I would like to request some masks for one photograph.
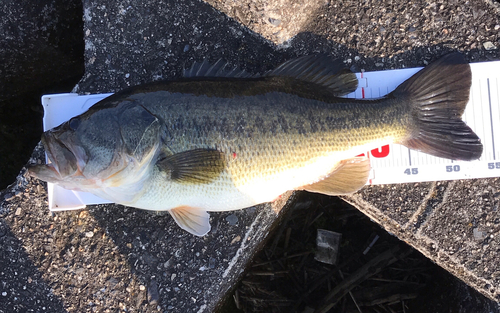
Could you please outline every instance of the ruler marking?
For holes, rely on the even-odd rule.
[[[406,161],[406,157],[404,155],[404,151],[403,151],[406,147],[399,145],[398,146],[398,150],[399,154],[398,154],[400,162],[400,166],[408,166],[408,162]]]
[[[485,113],[484,106],[482,105],[484,98],[484,92],[481,79],[478,79],[479,93],[479,103],[477,107],[476,107],[474,102],[474,108],[478,109],[480,111],[478,115],[478,117],[480,120],[478,124],[482,126],[482,134],[485,141],[487,136],[486,123],[484,123],[485,117]],[[489,146],[484,146],[484,143],[483,145],[483,151],[482,155],[480,159],[483,160],[488,158],[487,151],[488,149],[489,151]]]
[[[479,125],[480,124],[476,123],[477,109],[475,103],[476,103],[474,99],[476,94],[476,88],[471,88],[471,92],[470,103],[467,107],[471,107],[470,112],[472,113],[472,117],[467,121],[467,123],[471,122],[472,124],[471,126],[476,133],[477,135],[478,131]],[[480,90],[480,84],[478,79],[478,87]],[[479,158],[482,159],[484,154],[484,150],[482,154],[483,155]],[[481,102],[479,102],[479,107],[481,104]]]
[[[399,159],[400,161],[398,165],[403,166],[409,166],[409,162],[406,160],[406,156],[404,154],[404,150],[406,147],[399,145],[398,146],[398,152]]]
[[[497,108],[500,108],[500,86],[498,78],[499,77],[495,78],[496,82],[495,86],[496,90],[496,102]],[[500,114],[498,116],[500,121]]]
[[[412,166],[411,157],[411,151],[408,147],[408,152],[409,164],[410,168]]]
[[[490,82],[489,78],[487,78],[488,99],[489,104],[490,122],[491,127],[492,143],[493,158],[494,162],[496,160],[495,147],[494,133],[493,122],[493,118],[491,101]]]

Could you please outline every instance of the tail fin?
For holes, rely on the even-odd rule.
[[[438,157],[462,160],[472,160],[477,159],[481,156],[483,148],[479,138],[461,119],[463,113],[468,102],[472,75],[469,65],[461,54],[456,52],[445,56],[423,69],[400,85],[392,94],[395,98],[405,99],[410,102],[412,107],[410,126],[411,132],[405,140],[400,143],[409,148],[425,152]]]

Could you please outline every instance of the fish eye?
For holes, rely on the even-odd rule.
[[[81,122],[80,118],[79,117],[76,117],[72,118],[69,122],[69,126],[72,130],[76,130],[79,126]]]

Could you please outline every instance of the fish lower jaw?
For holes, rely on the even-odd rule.
[[[28,168],[28,174],[32,177],[48,182],[53,183],[57,183],[61,181],[62,181],[62,177],[58,170],[51,164],[45,164],[43,165],[38,165]]]

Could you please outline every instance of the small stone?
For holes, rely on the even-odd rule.
[[[354,58],[354,62],[355,60],[356,62],[360,60],[360,57],[359,56],[355,56]]]
[[[4,195],[4,200],[6,201],[10,201],[15,198],[15,194],[9,193],[8,193]]]
[[[497,47],[490,41],[483,43],[484,48],[489,51],[492,50],[496,49]]]
[[[85,235],[86,237],[90,238],[94,236],[94,232],[92,231],[88,231],[90,232],[86,232]]]
[[[22,213],[22,211],[21,207],[18,207],[16,210],[15,215],[18,216]]]
[[[270,24],[276,27],[280,25],[281,24],[281,20],[272,18],[269,18],[268,20]]]
[[[163,264],[164,268],[166,268],[166,269],[170,267],[172,264],[172,260],[171,258],[168,260]]]
[[[215,258],[209,258],[209,268],[213,269],[214,267],[215,269],[216,260]]]
[[[499,30],[500,28],[500,24],[499,26],[498,24],[494,26],[494,30]]]
[[[227,215],[226,220],[229,224],[233,226],[237,224],[238,221],[238,217],[234,214],[232,214],[228,216]]]
[[[235,237],[231,242],[231,244],[233,244],[240,241],[241,239],[241,235],[240,237],[239,235]]]
[[[112,290],[119,282],[119,280],[115,279],[117,278],[111,277],[112,278],[108,279],[107,283]]]
[[[185,45],[184,50],[183,48],[183,52],[185,52],[189,51],[190,47],[189,45]]]
[[[153,306],[158,304],[159,300],[158,285],[155,279],[152,279],[149,284],[147,294],[148,302]]]
[[[142,292],[143,291],[145,290],[145,286],[144,285],[140,285],[139,288]]]
[[[480,231],[479,232],[478,228],[474,228],[473,231],[473,235],[475,240],[483,240],[486,236],[487,235],[486,232]]]
[[[2,296],[7,296],[7,292],[3,291],[5,292],[2,292]]]

